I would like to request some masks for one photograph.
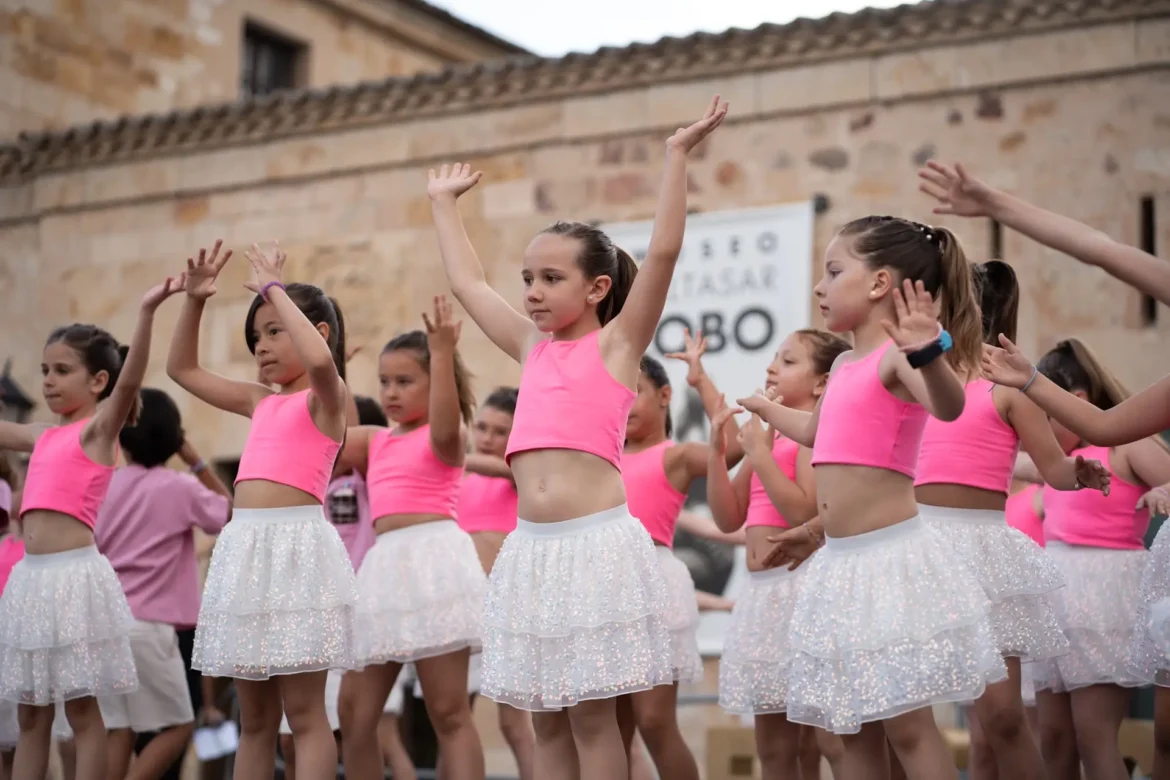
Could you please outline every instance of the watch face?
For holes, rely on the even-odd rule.
[[[347,484],[339,487],[327,496],[329,515],[332,522],[336,525],[352,524],[358,522],[358,499],[356,491]]]

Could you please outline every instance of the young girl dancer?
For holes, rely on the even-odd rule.
[[[973,708],[1003,779],[1038,780],[1046,775],[1039,745],[1029,729],[1021,696],[1021,663],[1053,659],[1070,651],[1048,595],[1065,584],[1059,572],[1035,544],[1006,525],[1005,507],[1021,442],[1046,482],[1057,490],[1091,489],[1109,491],[1109,477],[1100,462],[1066,456],[1053,436],[1045,413],[1024,396],[1007,388],[996,388],[979,374],[979,363],[960,366],[965,385],[966,401],[963,414],[954,423],[928,419],[924,429],[915,483],[920,515],[952,543],[963,561],[973,570],[992,602],[990,618],[996,642],[1008,668],[1009,680],[990,685]],[[993,260],[973,268],[985,341],[1000,333],[1015,335],[1019,293],[1014,271],[1005,263]]]
[[[787,437],[812,448],[818,510],[828,534],[826,548],[809,562],[792,620],[790,643],[794,652],[787,699],[789,719],[846,735],[841,773],[850,778],[884,777],[886,734],[908,776],[916,780],[958,777],[929,705],[978,698],[989,684],[1007,677],[991,632],[986,595],[947,542],[917,515],[913,483],[922,430],[929,414],[946,421],[957,419],[964,408],[964,389],[945,354],[953,349],[956,366],[977,366],[981,339],[970,269],[956,238],[948,231],[892,217],[867,217],[847,224],[826,250],[824,276],[814,289],[829,330],[852,333],[854,349],[837,360],[825,393],[812,413],[787,408],[759,393],[740,402]],[[932,294],[942,297],[941,318],[936,318]]]
[[[746,526],[749,581],[733,610],[720,663],[719,697],[721,707],[731,712],[754,716],[756,744],[764,780],[793,780],[799,776],[800,745],[812,729],[789,721],[786,715],[789,667],[792,655],[789,649],[790,623],[802,572],[792,572],[782,567],[768,568],[761,562],[770,545],[766,539],[778,529],[799,527],[816,513],[816,492],[810,460],[812,451],[791,440],[764,430],[755,416],[742,429],[747,462],[731,481],[725,462],[714,453],[731,437],[723,430],[735,410],[725,409],[713,419],[713,443],[707,483],[708,500],[719,528],[727,533]],[[782,397],[787,407],[808,412],[814,409],[825,389],[833,362],[850,347],[845,340],[823,331],[808,329],[794,332],[783,341],[767,371],[766,390]],[[832,739],[822,732],[823,743]]]
[[[138,682],[129,640],[133,619],[114,569],[95,547],[93,527],[113,473],[119,432],[133,418],[149,355],[154,312],[166,298],[184,288],[183,276],[152,288],[143,297],[133,338],[125,359],[112,335],[92,325],[70,325],[53,330],[46,343],[42,359],[43,391],[47,406],[59,418],[56,427],[0,422],[0,448],[32,453],[21,504],[21,525],[26,554],[14,567],[0,599],[0,698],[19,703],[20,736],[14,760],[14,778],[24,780],[45,777],[56,703],[62,702],[76,743],[79,779],[105,776],[107,753],[106,732],[95,697],[134,691]]]
[[[433,319],[423,315],[426,331],[412,331],[391,339],[378,358],[383,407],[395,428],[355,428],[350,433],[341,462],[365,471],[377,538],[358,571],[357,643],[362,670],[344,676],[339,704],[346,775],[359,780],[381,778],[383,770],[376,732],[386,702],[404,664],[413,661],[440,748],[446,777],[463,780],[484,776],[483,752],[470,710],[467,689],[470,654],[479,648],[485,578],[471,538],[453,520],[465,458],[466,426],[471,420],[473,404],[469,378],[456,349],[461,323],[454,320],[445,297],[435,297]]]
[[[654,542],[660,568],[667,586],[669,605],[667,618],[671,639],[670,652],[674,683],[634,693],[631,697],[633,724],[641,734],[661,777],[698,780],[698,767],[679,730],[676,714],[679,682],[698,682],[704,674],[697,639],[699,612],[694,582],[688,568],[672,551],[677,521],[693,480],[707,475],[709,446],[698,442],[675,443],[670,437],[672,432],[670,415],[671,387],[663,366],[651,356],[642,356],[637,384],[637,394],[628,418],[625,444],[620,465],[630,513],[642,522]],[[689,332],[684,334],[685,352],[666,355],[688,363],[687,384],[696,389],[709,417],[726,404],[702,367],[701,358],[706,349],[705,338],[692,339]],[[737,444],[727,449],[726,456],[734,464],[742,457],[742,448]]]
[[[472,429],[473,451],[467,457],[466,474],[460,487],[456,515],[460,527],[471,535],[485,573],[490,573],[506,536],[515,529],[517,517],[516,509],[518,499],[511,472],[505,460],[506,450],[513,423],[518,393],[515,387],[499,387],[489,394],[478,412]],[[497,708],[499,728],[514,756],[521,780],[534,780],[535,738],[530,713],[501,703]],[[478,692],[478,679],[469,686]],[[475,662],[483,660],[477,655]]]
[[[175,330],[167,365],[168,375],[183,388],[208,404],[253,420],[237,473],[233,515],[215,546],[200,609],[192,665],[207,675],[234,678],[241,709],[241,735],[235,770],[247,778],[272,776],[282,711],[287,714],[295,738],[299,776],[319,780],[336,775],[337,751],[324,706],[327,669],[353,667],[352,623],[355,592],[353,571],[338,534],[323,514],[322,502],[344,434],[349,399],[344,382],[344,325],[339,309],[318,287],[281,281],[285,255],[277,246],[266,251],[255,245],[246,255],[255,275],[244,287],[257,294],[246,316],[244,336],[265,380],[279,387],[279,393],[262,384],[228,379],[205,370],[198,362],[198,338],[203,307],[216,290],[216,278],[232,255],[217,243],[188,262],[187,297]]]
[[[628,511],[620,471],[621,451],[641,358],[654,335],[680,250],[686,218],[686,165],[689,152],[724,120],[728,108],[715,98],[702,120],[675,133],[667,142],[666,171],[648,254],[639,273],[631,257],[599,230],[581,223],[558,223],[537,235],[526,250],[523,265],[526,319],[491,289],[462,225],[456,200],[481,178],[464,164],[431,172],[428,188],[444,267],[455,296],[494,343],[524,366],[515,422],[507,449],[518,493],[518,526],[505,542],[491,574],[484,618],[483,692],[494,700],[535,711],[538,778],[627,778],[627,755],[616,719],[616,696],[673,683],[666,616],[667,594],[648,532]]]
[[[1044,487],[1046,551],[1065,574],[1069,586],[1057,598],[1072,654],[1035,669],[1042,726],[1046,732],[1074,734],[1088,780],[1111,780],[1125,776],[1116,736],[1127,712],[1132,688],[1160,680],[1157,673],[1168,666],[1148,638],[1145,606],[1170,591],[1170,565],[1166,561],[1168,544],[1161,533],[1152,554],[1146,553],[1144,539],[1160,486],[1170,481],[1170,455],[1159,440],[1144,439],[1110,448],[1084,444],[1078,433],[1070,432],[1054,414],[1053,429],[1073,453],[1106,461],[1112,475],[1110,496],[1104,498],[1089,491],[1067,494]],[[1031,389],[1042,381],[1102,409],[1118,407],[1129,395],[1080,341],[1066,340],[1048,353],[1034,367],[1016,350],[990,352],[983,368],[992,381],[1021,389],[1046,406]],[[1166,727],[1169,698],[1160,687],[1156,695],[1155,730]],[[1065,748],[1060,766],[1050,767],[1050,776],[1068,776],[1071,745]],[[1167,772],[1164,753],[1156,752],[1156,771]]]

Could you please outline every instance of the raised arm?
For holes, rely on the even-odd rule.
[[[435,296],[433,321],[423,313],[430,353],[429,400],[429,421],[431,446],[437,457],[448,465],[460,466],[464,465],[465,451],[464,441],[465,431],[456,376],[456,346],[461,328],[461,323],[454,320],[450,305],[445,296]]]
[[[938,214],[952,214],[968,217],[988,217],[1017,231],[1040,243],[1087,264],[1101,268],[1111,275],[1170,306],[1170,263],[1134,247],[1117,242],[1102,232],[1070,218],[1049,211],[990,187],[983,182],[970,176],[960,163],[953,167],[931,160],[919,173],[921,180],[920,189],[941,203],[933,211]]]
[[[185,288],[185,272],[176,279],[167,276],[164,282],[151,288],[144,296],[141,303],[138,320],[122,367],[117,380],[105,401],[100,404],[92,422],[93,430],[105,440],[112,443],[118,436],[137,403],[149,358],[154,317],[157,307],[170,296]]]
[[[482,266],[468,237],[457,206],[457,198],[470,189],[481,179],[481,172],[472,172],[469,164],[442,165],[438,173],[433,169],[429,170],[428,192],[443,265],[452,292],[471,318],[496,346],[518,362],[522,362],[528,348],[539,336],[539,332],[531,320],[517,311],[488,285]]]
[[[244,254],[253,267],[254,279],[244,285],[247,289],[260,295],[274,307],[307,374],[312,392],[326,420],[332,421],[341,420],[342,428],[348,411],[349,393],[340,375],[341,370],[326,338],[306,316],[289,296],[282,281],[282,273],[287,254],[276,244],[266,250],[254,243],[252,249]],[[341,334],[331,334],[338,339]]]
[[[336,459],[332,476],[336,478],[356,470],[365,475],[368,468],[368,454],[371,435],[385,428],[372,426],[357,426],[347,428],[345,439]]]
[[[642,355],[651,342],[660,319],[682,245],[687,213],[687,157],[694,147],[720,125],[726,116],[728,107],[716,94],[702,119],[688,127],[679,129],[667,142],[666,166],[647,255],[638,272],[622,310],[612,322],[612,327],[634,354]]]
[[[665,354],[665,358],[681,360],[689,366],[686,381],[689,386],[697,391],[708,420],[712,420],[726,405],[725,397],[721,393],[703,367],[701,359],[707,348],[706,338],[701,333],[698,339],[693,339],[689,329],[684,329],[684,351]],[[738,435],[738,424],[734,417],[730,417],[727,424],[725,460],[729,468],[740,462],[744,454],[742,444]],[[707,469],[707,454],[706,447],[695,451],[695,456],[688,458],[691,477],[705,476]]]
[[[738,409],[724,408],[713,418],[711,428],[711,441],[708,447],[709,458],[707,470],[707,497],[712,516],[719,529],[725,533],[735,532],[742,527],[746,517],[751,471],[747,463],[739,470],[733,483],[729,474],[725,454],[729,422]]]
[[[201,248],[197,259],[187,258],[186,297],[174,330],[166,367],[168,376],[185,390],[205,402],[220,409],[250,418],[257,403],[274,391],[258,383],[234,380],[206,371],[198,361],[200,321],[207,299],[216,293],[216,278],[232,254],[231,250],[221,251],[223,241],[217,240],[211,252]]]
[[[1007,420],[1018,434],[1023,448],[1029,455],[1042,481],[1059,490],[1075,490],[1085,487],[1100,490],[1108,495],[1110,479],[1108,470],[1099,461],[1067,456],[1057,442],[1045,413],[1023,394],[1007,390]],[[1005,392],[1000,388],[994,388],[997,394]]]
[[[1159,434],[1170,426],[1170,374],[1109,410],[1103,410],[1071,393],[1066,392],[1037,371],[1029,359],[1005,336],[999,335],[1002,348],[989,347],[985,349],[982,364],[984,376],[994,383],[1020,389],[1045,412],[1087,442],[1099,446],[1118,446]]]
[[[744,409],[757,415],[777,432],[805,447],[813,447],[818,426],[822,395],[811,413],[782,406],[782,397],[757,392],[751,396],[737,400],[737,404]]]
[[[0,421],[0,450],[10,450],[18,452],[31,452],[38,438],[49,426],[43,423],[21,424],[5,421]]]

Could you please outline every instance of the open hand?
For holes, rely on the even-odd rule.
[[[1170,515],[1170,493],[1166,488],[1158,486],[1153,488],[1141,496],[1135,508],[1139,509],[1148,508],[1151,519],[1158,516],[1163,516]]]
[[[253,244],[251,250],[245,251],[245,256],[252,265],[254,276],[252,280],[244,284],[245,288],[260,295],[268,283],[280,283],[283,269],[287,256],[280,248],[278,243],[274,241],[271,248],[267,250],[262,249],[258,244]]]
[[[206,249],[200,249],[197,259],[188,257],[187,261],[186,282],[185,289],[188,297],[199,300],[205,300],[216,293],[215,281],[219,273],[232,255],[232,250],[228,249],[221,254],[222,240],[217,240],[209,254]]]
[[[956,163],[954,167],[932,160],[917,172],[920,179],[919,190],[935,199],[940,204],[933,209],[934,214],[954,215],[966,217],[985,217],[991,215],[991,201],[996,192],[981,181],[970,177],[962,164]]]
[[[914,352],[928,345],[940,336],[941,330],[932,296],[926,290],[921,280],[915,283],[906,278],[900,288],[894,288],[893,293],[897,323],[892,323],[888,320],[882,320],[881,325],[899,348],[905,353]]]
[[[1022,389],[1034,376],[1035,368],[1029,359],[1005,335],[1001,334],[997,337],[1003,348],[985,345],[981,360],[981,369],[983,376],[994,384]]]
[[[461,331],[461,322],[454,319],[451,306],[445,295],[434,296],[434,307],[433,320],[424,312],[422,316],[426,330],[428,343],[432,351],[446,350],[450,352],[454,350]]]
[[[161,303],[172,295],[185,289],[186,281],[186,275],[184,271],[177,279],[168,276],[163,282],[147,291],[142,300],[142,308],[147,311],[153,312]]]
[[[472,172],[470,165],[465,163],[443,164],[438,173],[433,169],[428,170],[428,183],[427,192],[429,197],[434,200],[447,196],[457,198],[469,190],[478,183],[482,176],[482,172],[478,171]]]
[[[700,332],[698,339],[693,339],[688,327],[684,332],[684,351],[667,353],[663,357],[684,361],[688,366],[688,371],[686,379],[688,385],[694,387],[698,385],[705,373],[701,362],[702,357],[707,348],[707,341],[704,335]]]
[[[702,118],[688,127],[678,129],[667,141],[667,148],[675,148],[687,154],[722,123],[727,114],[729,104],[720,101],[720,95],[715,95]]]
[[[1087,459],[1079,455],[1075,457],[1074,465],[1075,475],[1079,484],[1085,488],[1097,490],[1108,496],[1110,492],[1111,475],[1108,470],[1098,459]]]

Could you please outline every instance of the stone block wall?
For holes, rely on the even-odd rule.
[[[945,51],[925,51],[570,99],[530,102],[510,108],[408,120],[374,127],[51,174],[0,192],[0,332],[20,383],[36,390],[41,343],[52,326],[70,320],[96,320],[128,339],[141,292],[220,236],[233,248],[278,237],[289,254],[288,277],[322,284],[344,307],[350,343],[366,346],[351,365],[351,382],[357,393],[376,394],[376,353],[393,334],[417,326],[431,296],[446,289],[425,194],[426,169],[452,159],[466,159],[486,173],[482,184],[461,201],[467,228],[493,285],[514,305],[521,307],[520,259],[531,236],[557,218],[612,221],[648,218],[653,212],[667,134],[701,110],[715,90],[730,98],[733,112],[724,128],[697,152],[690,171],[691,206],[701,212],[776,204],[823,195],[828,207],[815,221],[814,277],[837,226],[858,215],[891,213],[931,222],[930,203],[917,192],[916,167],[929,156],[961,161],[995,184],[1100,228],[1121,241],[1138,243],[1140,199],[1154,197],[1162,256],[1170,245],[1170,46],[1170,24],[1143,23],[1139,34],[1132,25],[1067,31]],[[1154,324],[1142,322],[1140,295],[1103,274],[1005,231],[1004,254],[1021,276],[1021,346],[1034,356],[1065,336],[1083,337],[1131,387],[1143,387],[1170,372],[1170,311],[1160,306]],[[242,257],[228,266],[203,323],[202,356],[208,366],[231,377],[252,378],[256,371],[243,339],[247,265]],[[241,449],[248,425],[177,392],[193,440],[207,455],[230,456]],[[468,322],[461,343],[481,397],[497,384],[517,381],[519,370]],[[162,369],[178,302],[160,311],[147,383],[172,389]],[[937,219],[958,232],[972,260],[988,257],[992,227],[983,220]]]

